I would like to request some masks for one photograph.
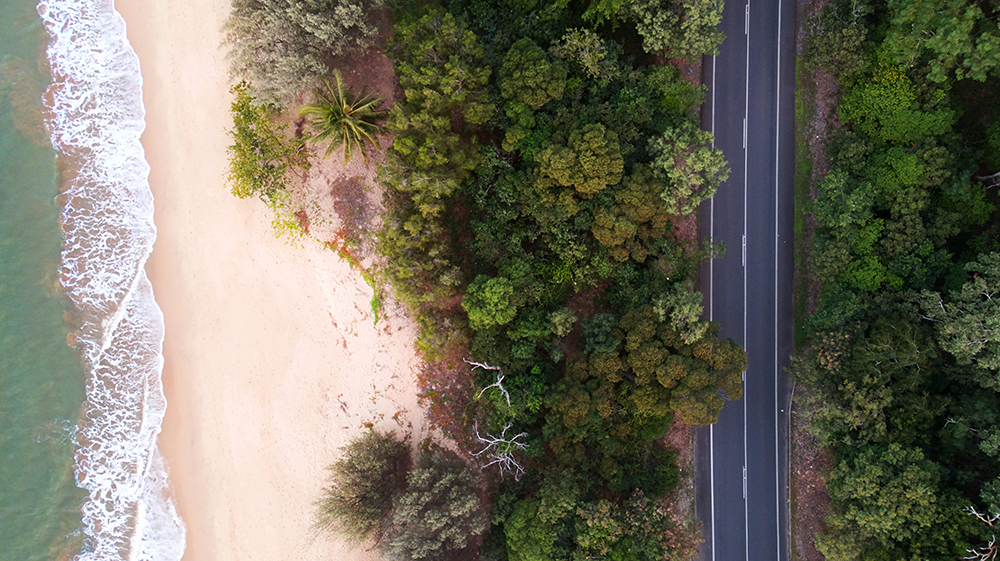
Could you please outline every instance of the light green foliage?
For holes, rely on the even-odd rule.
[[[608,501],[601,499],[578,509],[577,513],[580,517],[580,521],[577,526],[577,542],[584,552],[589,553],[588,557],[596,556],[600,558],[606,555],[613,544],[621,538],[625,532],[618,519],[615,505]]]
[[[716,29],[721,20],[723,8],[723,0],[634,0],[628,8],[627,18],[635,22],[637,31],[643,39],[643,47],[647,53],[656,53],[666,51],[668,56],[689,60],[693,60],[705,54],[717,54],[719,45],[724,40],[724,35]]]
[[[609,252],[616,261],[625,261],[630,258],[641,263],[655,251],[654,244],[665,237],[670,218],[670,214],[660,195],[663,189],[659,181],[654,179],[648,167],[641,165],[635,165],[633,173],[622,182],[622,186],[615,194],[614,205],[606,207],[598,207],[594,212],[594,219],[591,229],[594,236]]]
[[[621,13],[633,4],[634,0],[590,0],[587,8],[582,15],[582,19],[593,24],[595,28],[606,22],[611,22],[616,28]]]
[[[491,278],[480,274],[469,286],[466,294],[462,301],[462,306],[468,314],[470,325],[473,329],[482,330],[497,325],[502,325],[512,322],[517,312],[517,307],[511,300],[514,293],[514,287],[509,279],[502,277]]]
[[[552,61],[544,50],[529,38],[522,38],[513,44],[504,58],[503,63],[498,73],[498,81],[502,95],[506,98],[519,101],[534,109],[538,109],[550,101],[561,99],[566,81],[567,67],[558,60]]]
[[[317,78],[330,74],[333,69],[329,64],[330,57],[364,50],[373,44],[379,30],[369,22],[369,13],[383,6],[383,0],[233,0],[230,14],[224,27],[230,50],[230,76],[250,82],[255,96],[263,102],[288,102],[297,94],[314,86]]]
[[[330,483],[317,505],[317,528],[331,529],[351,541],[363,541],[369,538],[381,539],[384,530],[384,526],[393,505],[393,499],[405,488],[406,472],[410,462],[409,447],[391,434],[383,434],[370,430],[341,448],[341,458],[329,467]]]
[[[892,143],[907,143],[916,141],[928,136],[940,135],[950,130],[955,118],[952,109],[939,108],[928,111],[921,109],[913,83],[906,75],[903,66],[893,62],[884,54],[877,58],[871,69],[871,76],[861,81],[845,95],[841,109],[842,115],[855,125],[855,129],[870,137]]]
[[[552,524],[538,520],[539,500],[528,498],[518,502],[504,524],[509,558],[513,561],[551,561],[557,535]]]
[[[553,43],[549,50],[552,55],[561,60],[575,63],[591,78],[606,83],[618,77],[620,72],[616,62],[616,58],[610,46],[602,40],[598,34],[588,29],[569,29],[561,39]]]
[[[932,462],[924,458],[924,454],[918,449],[895,444],[866,447],[853,458],[840,462],[834,470],[828,481],[831,498],[846,505],[842,517],[847,520],[862,539],[871,538],[887,545],[894,541],[904,541],[922,534],[939,519],[937,490],[940,479],[940,468]]]
[[[554,142],[538,155],[539,168],[544,179],[550,179],[560,186],[573,187],[582,198],[591,198],[609,185],[617,185],[621,180],[624,166],[617,134],[598,124],[589,124],[571,131],[565,143]]]
[[[306,142],[313,144],[329,142],[324,158],[337,148],[344,147],[344,164],[352,159],[355,150],[362,155],[363,160],[367,161],[366,144],[373,144],[376,148],[381,149],[375,134],[386,132],[384,128],[374,122],[388,113],[377,109],[383,100],[367,95],[355,96],[344,84],[339,70],[333,70],[333,85],[324,78],[322,82],[324,87],[314,91],[318,101],[300,107],[298,113],[300,117],[306,117],[313,134]]]
[[[709,329],[709,322],[701,318],[703,297],[701,293],[695,290],[692,283],[676,283],[663,295],[654,301],[653,306],[655,312],[661,322],[668,321],[680,334],[682,341],[686,344],[692,344],[702,338]]]
[[[647,69],[646,82],[653,95],[652,97],[664,111],[675,113],[683,113],[704,102],[706,88],[704,85],[697,87],[682,79],[679,69],[671,65],[652,66]]]
[[[929,71],[928,78],[936,82],[945,82],[953,76],[958,79],[971,78],[983,82],[1000,64],[1000,31],[994,17],[985,15],[978,4],[964,0],[890,0],[888,4],[891,18],[885,44],[898,60],[906,65],[927,58]]]
[[[960,364],[975,364],[981,368],[993,371],[1000,371],[1000,342],[996,341],[1000,333],[1000,299],[994,299],[1000,289],[1000,253],[981,254],[977,261],[969,262],[964,268],[974,276],[957,291],[943,298],[937,292],[925,291],[921,294],[920,303],[923,315],[933,321],[937,332],[937,338],[942,348],[952,354]],[[1000,388],[1000,382],[994,386]]]
[[[552,333],[558,337],[564,337],[569,334],[578,319],[571,309],[567,307],[562,307],[548,315],[549,325]]]
[[[713,138],[711,133],[700,129],[692,122],[686,120],[677,126],[669,129],[661,136],[651,140],[649,146],[650,152],[654,159],[651,165],[655,176],[666,181],[666,185],[661,195],[670,210],[677,214],[687,214],[693,212],[701,202],[713,196],[719,184],[728,178],[729,171],[721,150],[712,148]]]
[[[433,449],[418,456],[415,468],[408,474],[406,491],[397,498],[387,534],[388,538],[381,546],[382,551],[389,559],[444,561],[463,551],[486,529],[488,518],[479,497],[481,482],[476,474],[454,453],[440,449]]]
[[[239,198],[257,197],[278,215],[291,214],[291,210],[286,207],[290,198],[288,187],[288,172],[297,169],[308,169],[309,165],[303,154],[302,140],[288,138],[285,134],[286,125],[279,125],[275,122],[276,108],[270,105],[256,103],[245,81],[231,88],[236,97],[231,106],[233,128],[227,131],[234,143],[228,147],[229,169],[227,177],[232,193]]]

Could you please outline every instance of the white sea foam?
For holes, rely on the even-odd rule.
[[[185,547],[185,529],[170,497],[166,471],[156,445],[166,404],[161,385],[163,318],[143,269],[157,235],[153,221],[153,200],[148,181],[149,170],[139,138],[145,126],[141,93],[142,81],[138,60],[126,38],[124,21],[114,9],[113,0],[42,0],[37,8],[51,37],[47,51],[54,82],[46,94],[49,130],[63,169],[62,220],[63,238],[61,280],[75,308],[75,318],[80,327],[75,336],[87,370],[87,395],[77,433],[76,476],[78,485],[89,492],[83,508],[86,542],[77,560],[179,560]]]

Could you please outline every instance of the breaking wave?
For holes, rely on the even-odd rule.
[[[85,542],[77,560],[179,560],[185,548],[185,529],[172,501],[165,468],[156,445],[166,405],[161,383],[164,324],[144,268],[157,234],[153,221],[153,199],[148,182],[149,167],[139,140],[145,126],[139,61],[126,38],[124,21],[114,9],[113,0],[42,0],[37,7],[50,38],[47,50],[53,82],[46,93],[47,123],[53,145],[58,152],[62,176],[60,202],[63,245],[60,279],[73,306],[72,320],[77,328],[70,340],[81,353],[87,374],[86,399],[79,422],[75,468],[77,484],[89,493],[83,508]]]

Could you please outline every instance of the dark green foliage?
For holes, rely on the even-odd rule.
[[[382,7],[382,0],[233,0],[231,11],[224,28],[230,48],[230,73],[233,77],[253,83],[253,94],[263,102],[288,102],[297,94],[314,86],[318,78],[331,74],[330,58],[366,49],[373,44],[378,30],[370,21],[371,12]]]
[[[827,477],[832,503],[827,532],[815,544],[828,560],[954,559],[969,555],[973,546],[990,540],[964,508],[995,509],[998,503],[998,388],[993,337],[998,311],[993,299],[1000,257],[995,252],[996,218],[995,197],[973,178],[990,166],[988,110],[951,90],[955,78],[985,79],[994,69],[996,24],[985,25],[979,4],[945,1],[891,2],[883,7],[850,1],[832,2],[812,24],[818,34],[806,41],[809,66],[832,71],[843,88],[839,114],[845,128],[830,135],[828,146],[830,170],[818,183],[810,209],[817,224],[810,267],[822,287],[817,308],[806,324],[813,340],[793,358],[792,373],[811,390],[805,409],[809,428],[833,456],[835,468]],[[980,43],[987,50],[972,53]]]
[[[600,353],[611,352],[619,345],[620,341],[614,336],[613,331],[617,326],[619,320],[615,315],[606,313],[600,313],[592,316],[583,322],[583,326],[585,341],[584,351],[587,353]]]
[[[704,90],[688,85],[675,67],[642,65],[624,54],[639,47],[630,29],[611,36],[612,28],[630,23],[632,2],[540,3],[529,0],[451,0],[446,14],[433,7],[423,18],[401,12],[389,49],[405,95],[387,125],[397,135],[380,175],[390,191],[380,244],[385,274],[421,325],[421,349],[429,356],[457,343],[467,345],[449,352],[468,361],[474,399],[460,415],[482,435],[526,434],[515,456],[527,470],[518,483],[502,482],[481,554],[489,558],[570,560],[602,555],[617,559],[658,559],[690,553],[691,543],[655,502],[679,483],[676,455],[661,443],[676,415],[684,422],[712,422],[723,402],[720,391],[738,398],[745,355],[734,343],[718,341],[718,328],[698,319],[700,296],[690,288],[704,252],[689,240],[675,239],[672,221],[693,211],[726,175],[720,153],[710,151],[711,137],[698,132],[693,106],[702,101]],[[697,10],[696,2],[676,2],[659,8]],[[586,28],[585,21],[612,24]],[[691,13],[671,21],[681,26]]]
[[[414,469],[408,474],[406,491],[396,498],[386,537],[380,548],[389,559],[410,560],[446,560],[466,550],[470,545],[487,527],[488,519],[479,496],[481,483],[476,473],[460,458],[453,453],[442,449],[435,448],[418,455]]]
[[[351,541],[363,541],[370,538],[378,540],[383,536],[388,515],[393,507],[393,499],[406,488],[406,472],[410,464],[409,446],[391,434],[383,434],[370,430],[341,449],[342,457],[328,468],[330,472],[330,484],[324,491],[323,497],[317,504],[317,528],[331,529]]]
[[[307,123],[314,134],[306,141],[311,144],[329,142],[324,157],[328,156],[334,149],[343,147],[345,164],[351,159],[355,150],[367,161],[366,144],[373,144],[378,149],[382,149],[374,135],[385,132],[384,128],[374,122],[384,117],[387,112],[377,110],[378,106],[382,103],[381,99],[366,95],[356,96],[345,87],[339,70],[334,70],[332,86],[324,77],[322,81],[324,88],[315,90],[316,102],[301,106],[298,112],[300,117],[307,117]]]

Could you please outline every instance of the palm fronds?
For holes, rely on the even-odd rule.
[[[356,96],[344,85],[341,73],[334,69],[332,84],[323,77],[323,87],[315,90],[316,102],[304,105],[299,109],[298,116],[307,118],[307,124],[314,134],[307,140],[311,145],[330,141],[323,157],[328,157],[332,151],[342,146],[344,150],[344,163],[350,162],[356,150],[366,162],[366,143],[370,143],[378,149],[382,149],[375,135],[385,132],[385,128],[375,123],[389,112],[376,109],[382,103],[382,99],[369,95]]]

